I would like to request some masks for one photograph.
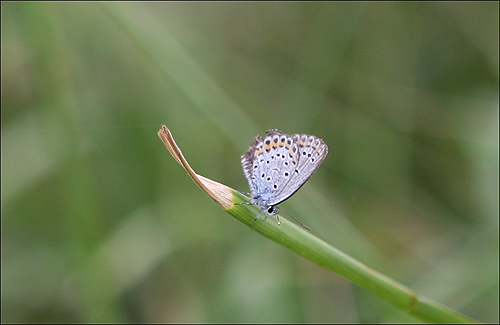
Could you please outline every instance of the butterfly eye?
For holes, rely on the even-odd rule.
[[[271,216],[276,214],[276,207],[274,206],[270,206],[267,210],[268,214],[271,215]]]

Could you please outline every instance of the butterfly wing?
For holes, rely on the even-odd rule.
[[[252,192],[255,204],[266,206],[275,205],[285,200],[296,192],[309,178],[320,165],[328,153],[328,148],[322,140],[314,136],[301,134],[290,136],[285,134],[278,130],[267,130],[265,138],[257,136],[241,160],[242,166]]]
[[[311,135],[301,134],[296,134],[289,137],[293,140],[293,144],[290,148],[289,153],[292,168],[289,170],[290,176],[284,183],[282,179],[279,184],[283,184],[280,188],[274,195],[274,200],[270,204],[274,205],[284,201],[298,191],[317,169],[326,157],[328,153],[328,148],[322,139],[316,137]],[[283,174],[287,171],[285,171],[280,174]]]

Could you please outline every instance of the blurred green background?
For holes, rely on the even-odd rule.
[[[74,3],[2,2],[1,174],[2,322],[353,322],[417,322],[382,299],[309,262],[239,223],[199,190],[162,144],[156,132],[165,123],[197,173],[243,191],[249,191],[239,160],[255,136],[275,127],[288,134],[305,133],[321,137],[329,146],[330,154],[307,184],[282,206],[312,229],[316,235],[364,263],[424,295],[483,322],[499,322],[499,140],[499,23],[498,2],[344,3]]]

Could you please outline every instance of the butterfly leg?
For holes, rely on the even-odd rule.
[[[254,222],[259,219],[261,214],[262,214],[263,209],[261,209],[258,214],[257,217],[252,221]],[[264,219],[265,220],[267,219],[267,215],[265,214],[263,215],[265,216]]]

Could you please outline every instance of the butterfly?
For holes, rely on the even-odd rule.
[[[268,215],[272,216],[277,214],[277,205],[292,196],[312,175],[321,164],[328,154],[328,147],[323,140],[313,135],[301,134],[288,135],[276,129],[267,130],[265,137],[256,136],[245,154],[241,156],[241,164],[251,190],[251,204],[258,206]],[[307,228],[294,218],[298,223]]]

